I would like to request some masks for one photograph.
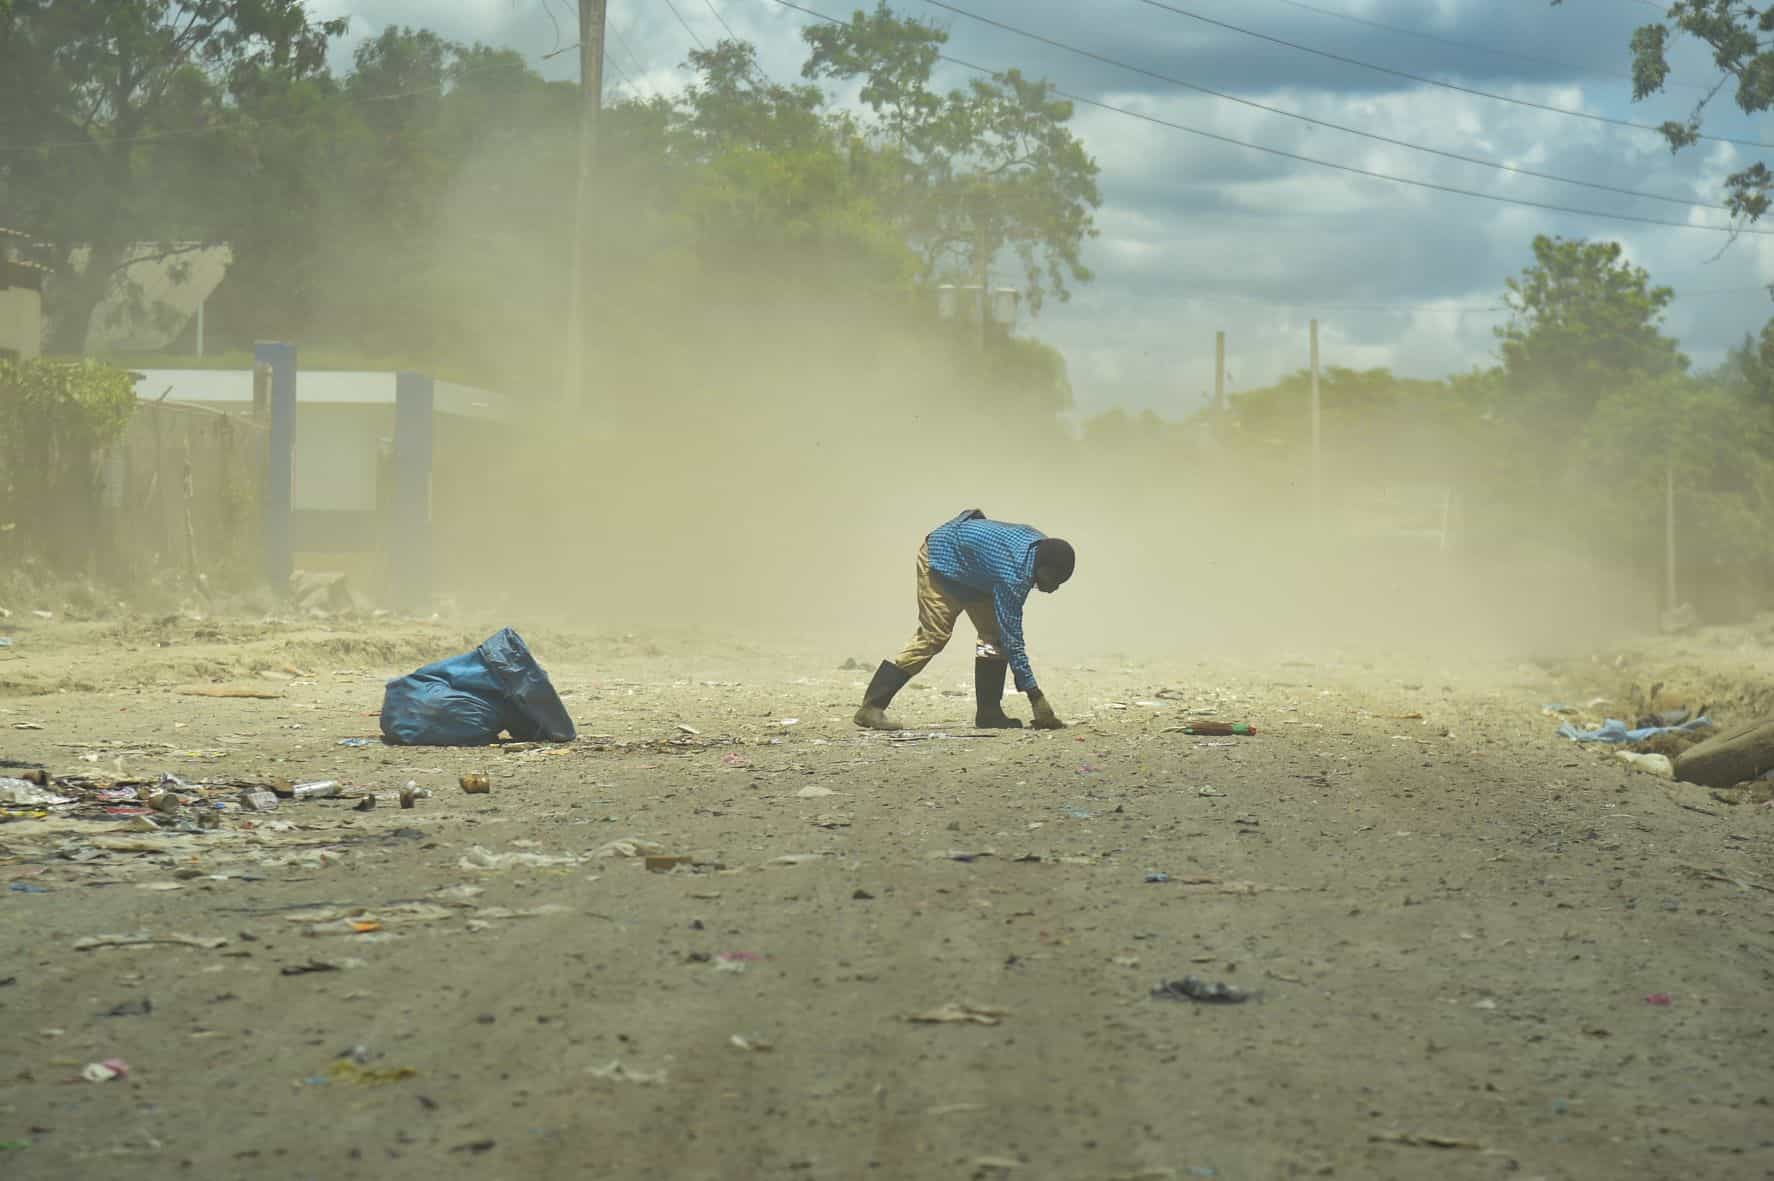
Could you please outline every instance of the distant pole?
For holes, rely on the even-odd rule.
[[[1664,593],[1666,609],[1673,610],[1678,605],[1677,594],[1676,566],[1677,562],[1673,460],[1666,460],[1665,497],[1665,582]]]
[[[1226,334],[1223,330],[1216,332],[1215,349],[1215,370],[1214,401],[1216,416],[1223,416],[1225,405],[1225,362]]]
[[[288,343],[263,341],[255,343],[255,367],[264,366],[267,372],[268,449],[261,493],[263,564],[266,581],[279,593],[287,588],[293,568],[293,541],[291,531],[296,424],[298,363],[296,347]]]
[[[1322,475],[1320,369],[1318,320],[1314,319],[1310,321],[1310,366],[1312,473],[1313,510],[1315,527],[1322,524]]]
[[[977,255],[978,306],[980,347],[983,355],[988,347],[988,325],[991,314],[989,298],[989,261],[984,230],[980,230],[978,234]]]
[[[1223,435],[1225,428],[1225,355],[1226,335],[1224,331],[1217,331],[1215,347],[1214,412],[1215,432]]]
[[[581,103],[578,143],[578,170],[576,188],[571,289],[569,296],[563,402],[570,413],[577,413],[582,404],[584,367],[583,342],[588,277],[586,259],[592,175],[597,155],[597,134],[601,103],[606,15],[606,0],[579,0]]]
[[[205,309],[206,301],[200,301],[197,306],[195,317],[195,355],[201,358],[204,354],[205,340]]]

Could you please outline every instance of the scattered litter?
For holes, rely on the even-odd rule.
[[[799,717],[787,717],[779,720],[778,724],[783,727],[792,727],[800,723]]]
[[[470,652],[430,664],[386,684],[380,719],[382,736],[392,744],[451,746],[489,745],[508,732],[514,741],[570,742],[577,736],[573,722],[547,676],[517,632],[506,627]]]
[[[237,798],[237,802],[243,811],[255,813],[267,813],[276,811],[278,806],[277,796],[273,792],[262,789],[247,789],[240,792]]]
[[[588,1067],[586,1073],[597,1079],[615,1082],[622,1082],[640,1085],[652,1085],[662,1083],[666,1080],[666,1072],[662,1070],[655,1072],[644,1072],[633,1070],[627,1067],[617,1058],[603,1065]]]
[[[988,731],[964,734],[953,734],[937,731],[924,732],[903,731],[887,733],[887,741],[891,744],[911,743],[929,740],[978,740],[998,738],[1003,731]]]
[[[0,776],[0,805],[27,806],[59,806],[78,802],[76,798],[60,795],[41,784],[25,779]]]
[[[459,778],[459,784],[463,792],[469,794],[490,794],[490,780],[486,774],[476,772],[464,774]]]
[[[813,863],[822,860],[825,855],[817,853],[793,853],[778,856],[765,863],[766,865],[781,866],[796,866]]]
[[[99,1015],[115,1018],[152,1015],[152,1003],[150,998],[144,997],[137,1000],[122,1002]]]
[[[405,1066],[397,1067],[368,1068],[348,1056],[337,1060],[328,1067],[325,1077],[326,1081],[365,1086],[379,1086],[403,1081],[416,1077],[418,1072],[414,1068]]]
[[[228,939],[216,937],[201,937],[176,933],[156,934],[146,931],[126,934],[103,934],[85,937],[75,941],[73,949],[82,951],[109,948],[138,947],[156,945],[179,945],[211,950],[227,945]]]
[[[687,724],[680,723],[675,727],[679,732],[689,736],[700,736],[702,732],[698,729]]]
[[[1655,993],[1645,996],[1645,1003],[1658,1007],[1668,1007],[1672,1005],[1673,1001],[1672,996],[1666,993]]]
[[[365,748],[380,744],[378,739],[364,737],[351,737],[339,740],[338,746],[352,748]]]
[[[1175,981],[1161,981],[1151,994],[1155,998],[1169,1000],[1187,1000],[1203,1003],[1236,1004],[1249,1000],[1251,994],[1234,986],[1219,982],[1208,982],[1191,975]]]
[[[571,854],[553,855],[524,852],[497,853],[476,844],[470,847],[458,861],[459,868],[474,870],[497,871],[518,868],[563,868],[579,864],[582,859]],[[608,855],[601,852],[597,855]]]
[[[1195,721],[1176,727],[1166,727],[1162,733],[1180,733],[1196,736],[1255,736],[1258,732],[1254,725],[1247,723],[1233,723],[1210,721]]]
[[[804,799],[824,798],[836,794],[833,789],[815,785],[810,785],[797,790],[796,797]]]
[[[976,1175],[987,1172],[1008,1172],[1021,1168],[1024,1163],[1013,1158],[996,1156],[978,1156],[971,1161],[971,1165]]]
[[[366,794],[353,806],[352,810],[356,812],[369,812],[375,809],[377,801],[374,795]]]
[[[1384,1132],[1369,1134],[1369,1142],[1391,1143],[1406,1146],[1448,1149],[1478,1150],[1482,1147],[1480,1143],[1471,1139],[1434,1134],[1403,1132]]]
[[[1204,785],[1198,791],[1198,795],[1202,797],[1218,797],[1224,794],[1212,785]]]
[[[771,1052],[774,1048],[773,1043],[753,1035],[734,1034],[728,1039],[731,1045],[741,1050],[751,1052]]]
[[[905,1020],[915,1023],[944,1024],[963,1024],[998,1025],[1008,1013],[1007,1009],[960,1003],[949,1003],[935,1009],[908,1015]]]
[[[342,789],[338,781],[324,780],[294,785],[290,792],[291,798],[300,801],[312,799],[339,797]]]
[[[130,1067],[121,1058],[110,1058],[102,1061],[89,1063],[82,1069],[81,1076],[86,1082],[100,1083],[128,1077]]]
[[[343,969],[344,964],[315,960],[300,964],[285,965],[280,970],[280,974],[284,976],[295,976],[318,973],[335,972]]]
[[[641,858],[664,854],[664,846],[658,842],[636,837],[623,837],[607,842],[592,852],[591,858]]]
[[[46,894],[52,892],[45,887],[32,883],[20,881],[14,881],[9,884],[8,888],[9,892],[25,894]]]
[[[1642,753],[1624,750],[1614,752],[1616,757],[1639,770],[1664,778],[1674,779],[1674,765],[1666,755],[1659,753]]]
[[[1171,880],[1168,873],[1161,871],[1147,871],[1144,878],[1144,882],[1156,884],[1167,883]]]
[[[1600,742],[1612,744],[1638,743],[1661,734],[1679,732],[1689,732],[1711,728],[1713,724],[1709,717],[1701,716],[1676,726],[1651,726],[1629,729],[1625,723],[1616,719],[1606,719],[1601,726],[1592,730],[1583,730],[1568,721],[1558,728],[1557,734],[1578,742]]]

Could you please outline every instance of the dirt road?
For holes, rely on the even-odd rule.
[[[284,804],[267,816],[223,811],[219,829],[140,831],[142,819],[101,809],[1,825],[0,1176],[19,1177],[1179,1178],[1774,1177],[1774,1070],[1767,995],[1774,980],[1774,808],[1731,808],[1558,739],[1539,707],[1568,689],[1531,670],[1305,664],[1044,667],[1044,681],[1071,730],[975,736],[960,661],[948,656],[902,696],[898,712],[927,738],[862,734],[847,721],[867,672],[837,670],[845,654],[526,632],[581,724],[570,747],[456,751],[339,744],[374,734],[383,679],[482,638],[473,627],[33,621],[0,656],[0,755],[99,782],[174,773],[189,781],[337,779],[381,796],[367,813],[352,798]],[[1249,992],[1239,1005],[1154,997],[1155,985],[1189,976]],[[1207,715],[1257,725],[1255,738],[1195,738],[1181,728]],[[192,697],[194,685],[250,686],[274,698]],[[143,933],[162,942],[82,949],[81,940]],[[391,794],[410,780],[432,793],[402,811]],[[127,1076],[85,1082],[82,1069],[112,1059]],[[458,790],[466,771],[489,774],[489,795]],[[651,872],[647,851],[688,860]]]

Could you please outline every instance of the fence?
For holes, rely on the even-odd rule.
[[[233,583],[255,575],[259,551],[259,496],[267,447],[265,427],[248,418],[181,403],[144,401],[138,405],[123,437],[105,457],[100,471],[103,490],[101,534],[119,571],[159,568]],[[99,554],[99,565],[109,565],[106,554]]]

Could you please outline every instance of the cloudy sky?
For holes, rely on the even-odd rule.
[[[1323,363],[1433,377],[1492,363],[1503,279],[1528,263],[1535,233],[1612,239],[1678,295],[1666,325],[1702,367],[1774,315],[1764,284],[1774,281],[1774,233],[1738,239],[1692,227],[1723,224],[1722,177],[1759,157],[1757,147],[1711,140],[1673,157],[1658,134],[1574,116],[1567,111],[1650,124],[1685,116],[1715,78],[1702,51],[1681,43],[1666,94],[1631,103],[1627,41],[1662,8],[1645,0],[1276,0],[954,0],[952,6],[1093,54],[1246,100],[1409,144],[1655,196],[1636,196],[1504,172],[1270,113],[1053,47],[919,0],[896,0],[896,9],[949,28],[951,55],[994,68],[1014,67],[1127,113],[1080,105],[1073,126],[1102,169],[1103,204],[1088,257],[1098,279],[1023,327],[1065,350],[1083,414],[1118,406],[1181,415],[1211,387],[1214,331],[1226,330],[1232,389],[1257,387],[1306,364],[1308,320],[1320,319]],[[792,78],[804,57],[798,31],[812,19],[767,0],[609,0],[608,76],[613,97],[673,92],[683,84],[685,52],[734,32],[757,45],[765,69]],[[350,16],[352,40],[398,22],[520,50],[551,78],[576,77],[576,53],[543,56],[576,40],[575,0],[314,0],[318,14]],[[1583,211],[1564,213],[1364,177],[1191,134],[1166,123],[1394,177]],[[1709,109],[1709,135],[1774,144],[1774,128],[1737,112],[1726,92]],[[1353,65],[1359,61],[1521,101],[1514,104]],[[805,7],[843,17],[860,0],[805,0]],[[1604,213],[1676,222],[1669,227],[1608,218]]]

